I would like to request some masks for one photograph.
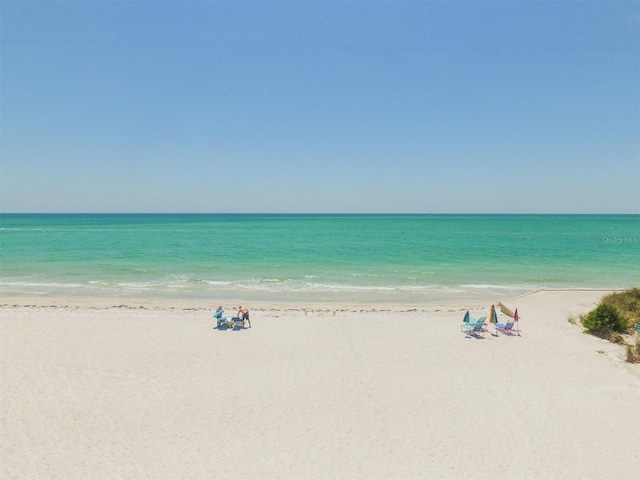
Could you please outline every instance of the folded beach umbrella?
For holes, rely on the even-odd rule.
[[[497,313],[495,307],[495,305],[491,305],[489,316],[489,323],[492,323],[497,324],[498,322]]]
[[[465,323],[469,323],[470,321],[470,315],[468,309],[464,317],[463,322]]]
[[[498,306],[500,307],[501,312],[511,318],[514,318],[514,312],[512,311],[503,304],[500,302],[498,302]]]

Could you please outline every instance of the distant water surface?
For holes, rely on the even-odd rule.
[[[13,295],[212,299],[241,298],[256,301],[311,301],[416,302],[488,295],[504,298],[540,288],[591,288],[614,289],[640,285],[640,215],[443,215],[127,214],[1,214],[0,219],[0,295],[7,300]]]

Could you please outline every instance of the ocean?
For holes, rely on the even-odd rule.
[[[312,302],[415,303],[464,298],[509,298],[537,289],[616,289],[640,286],[640,215],[483,215],[231,214],[0,214],[0,295],[5,302],[13,296],[196,299],[217,303],[229,299],[245,299],[247,304],[259,302]]]

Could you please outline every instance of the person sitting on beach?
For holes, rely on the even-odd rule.
[[[239,308],[237,316],[241,318],[243,325],[243,329],[245,326],[245,319],[249,324],[249,328],[251,328],[251,323],[249,317],[249,311],[246,307],[240,306],[239,307]]]

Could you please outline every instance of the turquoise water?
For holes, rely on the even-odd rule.
[[[74,214],[30,215],[4,214],[0,216],[0,295],[7,300],[11,295],[194,298],[244,298],[255,301],[375,301],[412,302],[464,296],[498,295],[502,298],[541,288],[626,288],[640,285],[640,215],[356,215],[110,214],[90,215]]]

